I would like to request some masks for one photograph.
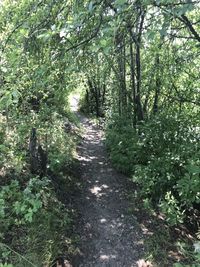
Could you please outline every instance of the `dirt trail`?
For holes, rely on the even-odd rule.
[[[143,245],[142,234],[134,216],[128,213],[129,204],[126,198],[127,194],[124,186],[126,177],[116,172],[112,167],[110,163],[103,143],[102,132],[86,118],[78,114],[82,125],[85,130],[82,142],[78,149],[78,157],[81,167],[81,174],[83,182],[83,188],[82,195],[79,202],[81,217],[80,233],[81,237],[81,248],[82,256],[79,267],[132,267],[136,266],[136,262],[143,253]]]

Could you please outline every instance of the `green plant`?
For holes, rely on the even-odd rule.
[[[0,264],[0,267],[13,267],[13,265],[11,264],[4,263],[6,264]]]
[[[194,249],[193,251],[189,251],[186,245],[184,244],[181,246],[184,247],[186,247],[186,249],[184,248],[184,254],[190,254],[188,258],[190,258],[190,261],[193,261],[189,264],[176,263],[172,266],[175,267],[196,267],[200,266],[200,243],[199,241],[195,243],[194,244]]]
[[[137,183],[140,187],[139,195],[151,202],[154,207],[159,206],[162,211],[166,214],[168,223],[173,224],[183,223],[186,211],[196,204],[199,205],[199,170],[200,166],[199,157],[199,148],[198,137],[199,133],[191,130],[195,128],[191,120],[189,123],[189,118],[177,118],[170,115],[162,114],[145,123],[140,125],[135,130],[131,125],[131,121],[121,117],[114,117],[112,121],[108,125],[106,135],[106,142],[111,159],[115,166],[121,171],[132,175],[133,181]]]

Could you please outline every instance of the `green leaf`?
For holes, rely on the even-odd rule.
[[[38,39],[43,39],[45,41],[49,40],[52,35],[52,34],[53,33],[47,32],[44,33],[37,36]]]
[[[6,264],[8,263],[2,264],[1,262],[0,267],[13,267],[13,265],[11,264]]]
[[[109,55],[111,50],[112,49],[108,46],[106,47],[105,48],[104,46],[103,51],[105,55]]]
[[[187,165],[186,168],[187,169],[189,173],[194,174],[199,174],[200,172],[200,167],[199,166],[191,165]]]
[[[127,0],[116,0],[115,3],[116,6],[121,6],[125,4],[126,2],[127,4]]]
[[[101,41],[100,39],[100,43],[101,47],[106,47],[108,43],[106,39],[102,39]]]
[[[95,53],[99,50],[99,46],[95,45],[89,47],[90,51],[95,52]]]
[[[93,11],[93,6],[94,8],[93,3],[93,1],[90,1],[89,6],[88,4],[88,9],[90,13]]]
[[[184,15],[185,14],[190,11],[191,11],[195,8],[194,5],[195,4],[185,4],[185,5],[178,7],[175,8],[174,11],[178,16]]]
[[[167,29],[166,28],[162,28],[159,32],[162,38],[163,37],[167,35]]]
[[[29,209],[29,211],[26,215],[25,213],[25,218],[28,222],[32,222],[33,218],[33,213],[32,209]]]
[[[152,31],[151,30],[148,34],[147,38],[150,40],[154,40],[156,36],[156,32]]]

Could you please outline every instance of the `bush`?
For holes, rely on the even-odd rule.
[[[117,169],[132,176],[133,181],[137,183],[140,187],[140,193],[142,197],[149,200],[155,207],[159,205],[160,209],[167,215],[167,219],[172,225],[182,221],[187,210],[200,203],[200,194],[199,190],[200,186],[200,156],[199,131],[194,120],[193,121],[184,117],[176,117],[172,115],[160,115],[139,126],[135,129],[131,126],[131,122],[117,116],[108,124],[106,136],[107,138],[106,142],[110,155],[111,160]]]
[[[8,129],[4,126],[5,121],[1,120],[0,136],[2,136],[0,147],[2,154],[0,154],[1,164],[0,185],[1,183],[0,196],[0,264],[11,263],[16,267],[38,266],[44,266],[44,263],[50,263],[52,258],[63,252],[72,253],[73,247],[73,240],[71,240],[71,230],[74,213],[71,208],[67,208],[66,197],[73,188],[73,177],[71,177],[69,168],[73,161],[73,154],[75,147],[74,137],[64,131],[64,118],[56,112],[51,114],[51,120],[43,120],[43,114],[34,114],[34,117],[29,116],[29,120],[25,117],[18,117],[12,126],[11,122]],[[48,155],[48,166],[46,176],[40,177],[30,173],[28,147],[30,131],[31,127],[36,127],[38,141],[46,151]],[[28,259],[33,265],[29,264],[24,258]]]
[[[52,256],[60,253],[58,244],[62,244],[63,228],[65,233],[71,224],[71,217],[70,213],[57,197],[53,189],[53,185],[48,178],[44,178],[41,180],[37,177],[35,177],[30,179],[24,189],[22,189],[18,181],[14,180],[9,185],[2,187],[0,194],[0,199],[1,207],[0,214],[1,236],[0,238],[1,242],[6,242],[10,239],[12,240],[10,244],[11,247],[16,247],[23,255],[27,255],[34,263],[37,259],[40,263],[40,267],[42,261],[52,257]],[[0,249],[0,257],[3,261],[8,260],[18,266],[19,261],[19,257],[17,257],[8,249]],[[34,258],[36,254],[38,257]]]

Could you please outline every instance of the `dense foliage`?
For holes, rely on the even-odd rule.
[[[111,158],[118,169],[126,173],[132,174],[133,180],[140,185],[140,193],[142,198],[146,201],[159,204],[162,211],[167,215],[167,219],[172,224],[176,224],[183,221],[184,215],[193,207],[199,208],[200,198],[199,191],[200,185],[199,172],[200,174],[199,163],[199,155],[200,151],[199,144],[199,132],[194,126],[196,121],[190,118],[178,117],[170,115],[166,116],[162,114],[139,126],[136,130],[124,123],[124,120],[120,122],[118,118],[110,124],[107,133],[107,144],[109,148]]]
[[[67,75],[66,60],[62,54],[62,50],[59,45],[59,39],[55,36],[51,41],[46,37],[42,36],[45,25],[49,25],[59,11],[60,6],[54,7],[53,2],[39,1],[0,1],[0,100],[0,171],[0,262],[11,262],[16,266],[44,266],[44,263],[48,264],[58,255],[64,251],[72,254],[73,246],[73,241],[70,241],[72,228],[73,208],[69,206],[70,190],[76,179],[72,180],[71,167],[73,163],[73,155],[75,148],[75,137],[65,130],[65,126],[72,118],[68,110],[67,98],[71,90],[71,77]]]
[[[83,111],[104,118],[106,122],[106,143],[112,161],[116,168],[129,175],[138,186],[138,193],[145,205],[165,214],[167,222],[172,225],[183,223],[191,225],[194,231],[198,231],[198,221],[200,210],[200,167],[199,82],[200,14],[198,1],[172,0],[94,0],[88,1],[20,0],[16,1],[2,0],[0,4],[0,166],[0,221],[1,257],[4,262],[12,259],[16,266],[27,266],[28,262],[22,263],[24,259],[17,256],[8,249],[7,244],[23,254],[27,253],[33,262],[38,266],[43,262],[49,262],[57,252],[51,241],[61,237],[63,226],[58,234],[57,224],[63,223],[70,227],[70,212],[59,197],[60,192],[56,185],[56,180],[66,185],[65,192],[70,191],[70,178],[67,171],[73,160],[74,143],[73,136],[63,130],[66,116],[70,119],[67,101],[70,92],[78,87],[84,88],[82,94],[81,107]],[[199,259],[194,258],[194,264],[199,263]],[[50,236],[53,231],[56,236]]]

